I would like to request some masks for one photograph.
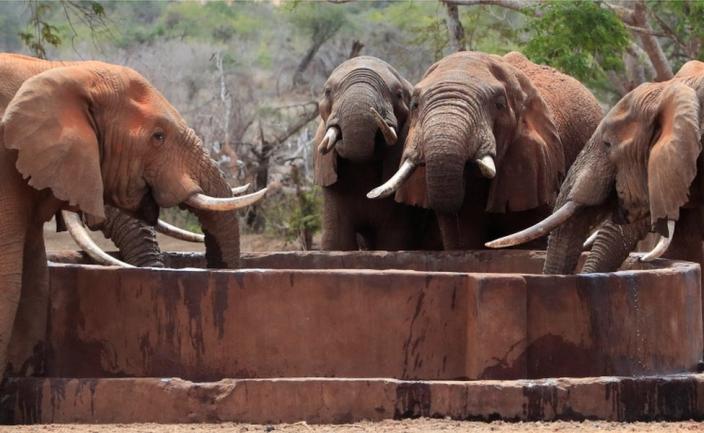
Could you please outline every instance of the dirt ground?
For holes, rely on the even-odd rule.
[[[285,240],[269,237],[265,235],[256,235],[246,234],[241,236],[241,251],[246,252],[298,250],[298,245],[294,242],[286,242]],[[53,221],[45,224],[44,229],[44,236],[47,251],[70,250],[78,250],[79,248],[75,243],[67,232],[63,232],[57,233]],[[157,234],[157,238],[162,251],[193,251],[204,252],[204,244],[192,243],[181,241],[161,234]],[[102,248],[107,251],[112,251],[116,250],[114,244],[103,236],[101,232],[90,232],[93,240]]]
[[[586,433],[605,432],[655,432],[659,433],[672,432],[695,432],[704,431],[704,424],[695,422],[663,423],[564,422],[542,423],[511,423],[497,422],[489,423],[426,419],[400,421],[386,421],[374,423],[367,422],[345,425],[310,425],[303,423],[280,425],[260,425],[224,423],[218,424],[196,424],[165,425],[149,424],[111,425],[47,425],[0,427],[0,432],[43,433],[106,433],[110,432],[125,433],[234,433],[248,432],[317,433],[329,432],[333,433],[362,432],[387,433],[482,432],[500,433],[505,432],[582,432]]]

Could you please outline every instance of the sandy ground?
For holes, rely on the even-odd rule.
[[[409,433],[456,432],[570,432],[574,431],[590,433],[601,432],[693,432],[704,431],[704,424],[693,422],[669,423],[622,423],[600,422],[509,423],[499,422],[489,423],[426,419],[401,421],[387,421],[375,423],[366,422],[347,425],[310,425],[303,423],[280,425],[269,425],[233,424],[229,423],[198,425],[187,424],[173,425],[141,424],[119,425],[40,425],[32,426],[0,427],[0,432],[47,433],[106,433],[110,432],[127,433],[215,433],[265,432],[298,433],[323,432],[341,433],[352,432],[371,432],[388,433],[405,432]]]
[[[275,251],[298,250],[298,245],[294,242],[287,242],[283,240],[269,237],[264,235],[250,235],[246,234],[241,236],[241,252]],[[44,232],[45,243],[47,251],[68,250],[78,250],[79,248],[75,243],[67,232],[56,233],[54,222],[45,223]],[[184,242],[161,234],[157,234],[157,238],[162,251],[195,251],[204,252],[204,244]],[[101,232],[91,232],[92,239],[102,248],[107,251],[112,251],[116,250],[114,244],[103,236]]]

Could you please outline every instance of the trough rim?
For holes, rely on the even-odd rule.
[[[440,275],[478,275],[492,277],[521,277],[559,279],[591,279],[614,276],[627,278],[637,276],[654,274],[663,276],[678,273],[701,272],[700,265],[695,262],[660,258],[648,263],[649,269],[627,269],[603,273],[552,274],[509,272],[470,272],[448,271],[423,271],[395,268],[378,269],[362,268],[338,268],[334,267],[314,269],[288,268],[260,268],[214,269],[193,267],[175,268],[164,268],[146,267],[128,268],[95,264],[57,262],[50,260],[55,256],[68,253],[79,257],[84,254],[82,251],[63,250],[47,253],[49,267],[70,269],[109,270],[123,273],[138,272],[178,272],[185,271],[209,274],[239,274],[278,273],[282,272],[309,275],[321,273],[346,275],[357,274],[372,275],[376,274],[391,275],[427,274]],[[252,257],[272,255],[307,255],[364,256],[406,254],[431,255],[445,255],[452,256],[472,254],[503,254],[498,250],[468,250],[463,251],[279,251],[243,253],[241,257]],[[530,258],[541,258],[545,256],[545,250],[503,250],[503,253],[516,254],[524,253]],[[165,251],[161,253],[173,256],[183,256],[204,255],[199,252]],[[627,261],[631,263],[636,262],[644,253],[630,253]],[[110,255],[118,255],[118,251],[110,251]]]

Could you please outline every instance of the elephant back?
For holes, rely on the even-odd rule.
[[[566,168],[569,168],[598,125],[603,115],[603,111],[597,100],[589,90],[579,81],[548,66],[535,64],[526,58],[522,53],[512,52],[505,55],[503,59],[508,63],[525,74],[534,86],[549,108],[554,119],[557,131],[564,148]]]

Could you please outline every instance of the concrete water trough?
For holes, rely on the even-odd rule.
[[[86,260],[76,252],[52,255],[50,300],[46,337],[37,377],[11,377],[6,383],[1,415],[7,422],[177,422],[228,421],[266,423],[289,422],[344,422],[420,416],[509,420],[592,419],[632,420],[701,418],[704,414],[704,377],[697,374],[703,351],[700,272],[697,264],[660,260],[648,265],[631,260],[617,273],[568,276],[540,276],[543,252],[517,251],[431,252],[270,253],[245,255],[238,271],[204,271],[201,255],[169,254],[171,269],[119,269],[80,264]]]

